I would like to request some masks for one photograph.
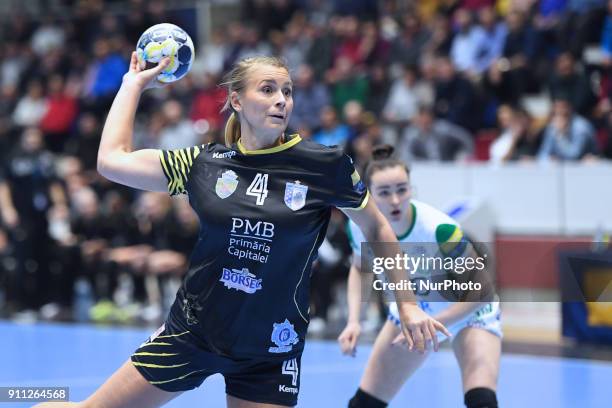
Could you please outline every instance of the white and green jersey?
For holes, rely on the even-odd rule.
[[[410,256],[417,257],[457,257],[464,256],[468,246],[468,242],[461,229],[460,225],[448,215],[428,204],[417,200],[411,200],[413,215],[412,223],[406,232],[396,238],[399,242],[413,244],[402,246],[402,250]],[[499,302],[491,302],[448,329],[455,335],[464,327],[480,327],[501,337]],[[361,256],[361,244],[367,241],[358,226],[350,220],[347,229],[350,243],[355,255]],[[416,292],[417,298],[421,299],[419,306],[433,317],[440,311],[450,306],[453,302],[441,301],[423,301]],[[396,304],[391,302],[389,310],[389,319],[399,325],[399,318]],[[421,276],[431,277],[432,269],[427,271],[417,270],[415,274],[406,277],[412,279]]]
[[[430,205],[416,200],[411,200],[413,215],[412,223],[406,232],[396,238],[401,243],[412,243],[416,245],[410,247],[411,255],[418,256],[422,255],[426,256],[451,255],[459,256],[463,254],[466,241],[458,223],[446,214]],[[348,227],[348,234],[352,249],[357,256],[361,255],[361,243],[367,241],[362,233],[355,223],[350,221]]]

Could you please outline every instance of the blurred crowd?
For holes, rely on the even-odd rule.
[[[375,144],[391,143],[406,162],[493,162],[590,161],[612,159],[612,0],[249,0],[236,2],[236,19],[206,30],[163,0],[91,1],[56,1],[71,12],[30,14],[18,11],[2,17],[0,67],[0,314],[98,321],[131,321],[136,317],[155,322],[171,302],[198,232],[198,221],[185,199],[171,199],[162,194],[136,192],[105,181],[96,173],[96,154],[105,115],[128,67],[128,59],[142,31],[158,22],[172,22],[195,34],[196,59],[190,75],[169,87],[147,92],[140,101],[133,146],[169,149],[222,140],[225,115],[220,113],[226,94],[219,86],[223,74],[237,59],[260,54],[282,55],[292,70],[295,108],[290,123],[291,131],[326,145],[343,145],[360,168],[366,163]],[[313,285],[313,315],[325,320],[333,306],[335,284],[346,277],[349,249],[344,235],[342,215],[335,214],[318,262]]]

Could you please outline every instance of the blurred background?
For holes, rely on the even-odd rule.
[[[588,353],[609,358],[612,353],[612,303],[560,302],[567,257],[605,259],[607,266],[574,263],[569,272],[596,276],[610,283],[612,274],[608,235],[612,224],[612,0],[284,0],[150,1],[4,0],[0,8],[0,318],[23,323],[50,321],[155,326],[161,323],[174,297],[198,232],[198,221],[185,198],[171,199],[163,194],[138,192],[104,180],[96,171],[97,149],[104,120],[140,34],[153,24],[169,21],[186,29],[196,44],[196,58],[190,75],[169,87],[146,92],[140,102],[134,138],[135,148],[179,148],[207,142],[222,142],[224,90],[218,86],[223,73],[239,58],[260,54],[284,56],[292,71],[295,104],[290,130],[325,145],[343,145],[361,169],[375,144],[390,143],[411,167],[415,197],[438,207],[455,217],[474,241],[484,244],[491,255],[504,307],[505,348],[535,353]],[[345,284],[350,255],[343,214],[336,211],[314,269],[310,335],[335,339],[346,320]],[[378,301],[364,306],[364,330],[372,336],[384,321],[384,311]],[[601,344],[596,348],[576,347],[577,342]]]

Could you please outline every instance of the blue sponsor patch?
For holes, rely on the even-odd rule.
[[[285,353],[291,351],[293,346],[299,342],[298,335],[294,329],[294,325],[289,322],[286,318],[282,323],[273,323],[273,330],[271,336],[271,340],[277,347],[270,347],[269,350],[270,353]]]
[[[249,272],[248,268],[244,268],[241,270],[223,268],[220,280],[219,281],[224,283],[224,286],[230,289],[235,289],[250,294],[254,293],[262,288],[262,279],[256,279],[255,275]]]

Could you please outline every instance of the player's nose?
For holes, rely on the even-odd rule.
[[[276,106],[280,108],[284,108],[285,107],[287,102],[287,98],[286,97],[282,91],[278,91],[280,92],[277,92],[277,96],[276,100],[275,105]]]

